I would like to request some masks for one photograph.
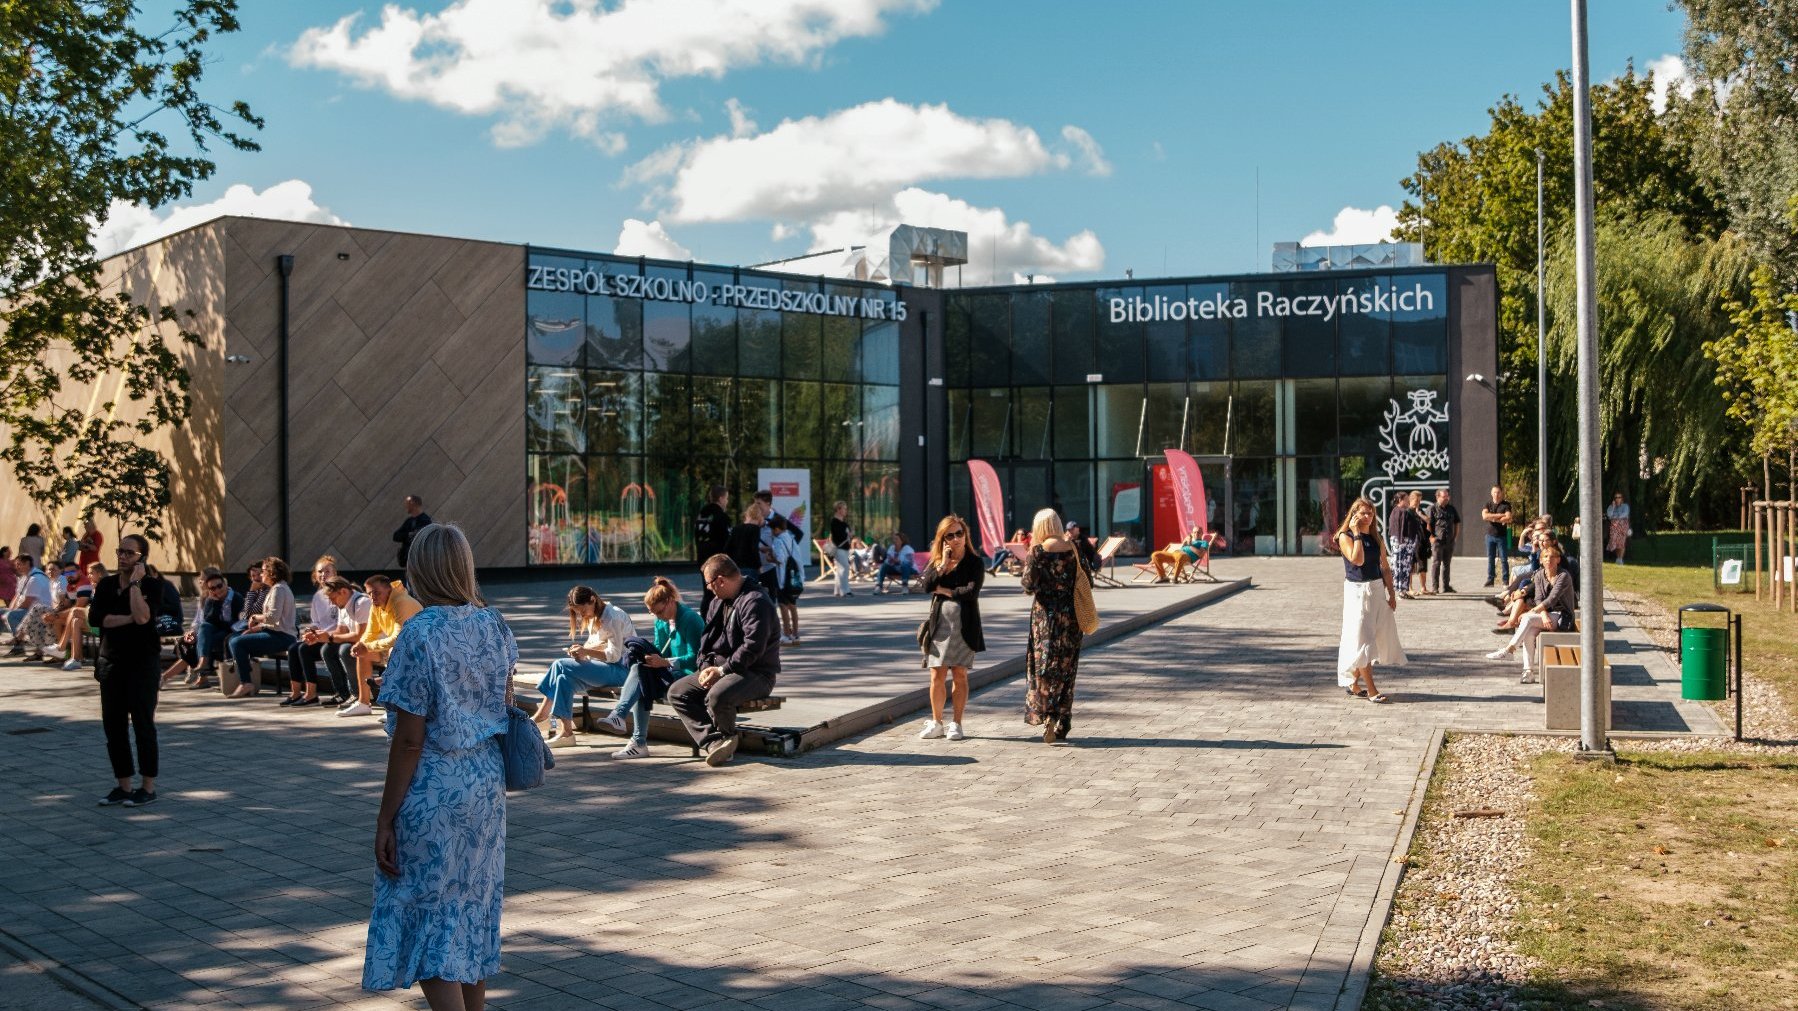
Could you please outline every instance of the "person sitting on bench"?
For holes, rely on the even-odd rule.
[[[909,592],[909,584],[918,574],[915,564],[915,553],[902,532],[895,532],[891,537],[891,545],[877,575],[875,593],[885,593],[885,584],[888,579],[897,579],[901,585],[902,590]]]
[[[651,649],[634,658],[616,704],[608,715],[598,721],[614,733],[623,734],[627,732],[626,715],[632,717],[628,728],[631,742],[610,756],[616,759],[649,758],[648,726],[651,703],[663,699],[671,682],[695,672],[703,630],[703,617],[682,601],[680,592],[671,580],[658,575],[644,597],[645,606],[655,618],[652,641],[647,644]],[[642,639],[626,640],[627,649]]]
[[[574,694],[591,688],[622,687],[629,674],[625,641],[637,635],[633,620],[620,608],[604,600],[594,589],[584,585],[572,586],[566,598],[570,638],[585,634],[585,641],[565,648],[565,656],[552,661],[537,688],[543,699],[532,719],[541,726],[553,717],[558,721],[557,731],[547,739],[551,748],[572,747],[576,743],[572,707]]]
[[[670,686],[667,696],[708,766],[721,766],[730,760],[737,748],[736,715],[739,705],[771,695],[780,669],[779,620],[775,604],[756,582],[747,579],[728,554],[709,557],[702,566],[702,578],[715,597],[706,618],[697,671]]]
[[[1534,606],[1522,614],[1516,631],[1505,647],[1486,655],[1491,660],[1505,659],[1521,648],[1523,652],[1521,684],[1537,683],[1538,673],[1533,666],[1536,638],[1543,631],[1573,631],[1578,604],[1573,580],[1570,574],[1563,570],[1561,549],[1550,542],[1540,549],[1541,568],[1532,576]]]
[[[1188,562],[1199,562],[1204,551],[1209,547],[1208,540],[1201,529],[1195,525],[1186,541],[1168,545],[1165,549],[1152,553],[1150,559],[1156,570],[1156,583],[1165,583],[1180,579]],[[1167,565],[1172,565],[1174,569],[1171,581],[1166,570]]]

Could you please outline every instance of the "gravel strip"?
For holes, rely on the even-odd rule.
[[[1528,765],[1535,756],[1552,751],[1572,752],[1576,742],[1568,738],[1467,735],[1450,739],[1439,760],[1434,791],[1421,820],[1413,846],[1416,863],[1408,869],[1395,898],[1393,914],[1375,964],[1375,976],[1366,1006],[1371,1009],[1486,1009],[1514,1007],[1517,990],[1535,964],[1517,952],[1510,938],[1518,901],[1510,885],[1516,868],[1527,863],[1530,851],[1525,819],[1532,797]],[[1456,817],[1457,812],[1503,812],[1483,817]]]
[[[1711,738],[1629,742],[1632,749],[1664,751],[1714,751],[1743,754],[1798,754],[1798,721],[1775,686],[1748,669],[1743,676],[1744,734],[1755,741],[1736,742]],[[1678,625],[1676,616],[1651,599],[1636,594],[1609,590],[1607,594],[1616,611],[1629,615],[1645,629],[1655,646],[1678,663]],[[1734,726],[1734,700],[1708,703],[1728,728]]]

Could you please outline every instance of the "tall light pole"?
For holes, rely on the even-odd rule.
[[[1599,350],[1595,300],[1595,254],[1591,122],[1586,0],[1571,0],[1572,28],[1573,101],[1576,183],[1576,272],[1577,280],[1579,513],[1587,531],[1580,544],[1581,580],[1579,599],[1581,647],[1580,707],[1580,752],[1593,756],[1610,753],[1605,727],[1607,700],[1598,681],[1603,671],[1603,514],[1598,397]]]
[[[1536,218],[1537,242],[1538,405],[1538,515],[1547,515],[1549,498],[1548,485],[1548,441],[1547,374],[1545,343],[1546,320],[1545,297],[1544,217],[1544,153],[1536,148],[1536,186],[1537,208]]]

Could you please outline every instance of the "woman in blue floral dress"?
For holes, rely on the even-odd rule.
[[[377,868],[362,987],[387,991],[419,983],[433,1011],[476,1011],[484,1007],[485,980],[499,972],[506,813],[503,765],[497,736],[506,726],[507,683],[518,654],[513,635],[497,611],[483,607],[468,541],[457,527],[433,524],[418,532],[409,552],[406,583],[424,609],[404,626],[391,651],[380,694],[392,743],[375,841]]]

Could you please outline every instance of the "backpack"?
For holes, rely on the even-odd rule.
[[[783,589],[786,596],[797,597],[804,593],[805,586],[804,575],[795,555],[789,554],[787,558],[785,570],[782,576]]]

